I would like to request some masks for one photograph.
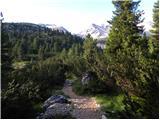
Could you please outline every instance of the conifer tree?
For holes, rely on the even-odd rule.
[[[154,4],[153,15],[153,25],[151,31],[150,29],[151,35],[151,37],[149,41],[150,51],[150,53],[154,55],[154,56],[158,58],[159,48],[159,0],[156,0],[158,1]]]
[[[108,66],[109,71],[111,71],[118,81],[117,81],[120,85],[120,86],[125,88],[126,89],[132,89],[132,88],[130,81],[136,79],[132,76],[135,74],[135,70],[133,69],[136,63],[134,65],[134,60],[138,57],[140,53],[139,50],[139,44],[141,39],[141,35],[143,31],[143,27],[141,26],[136,26],[139,24],[144,21],[141,17],[143,13],[143,11],[139,11],[138,8],[140,1],[134,2],[131,0],[120,1],[115,0],[117,1],[113,1],[113,3],[116,9],[113,13],[114,15],[112,19],[112,20],[108,22],[112,25],[106,45],[105,54],[106,58],[108,59],[108,63],[110,63],[109,68]],[[127,83],[128,87],[125,86]]]
[[[126,94],[125,103],[126,107],[125,108],[127,112],[127,116],[133,118],[142,118],[143,111],[144,111],[142,103],[142,99],[138,97],[141,96],[143,92],[142,90],[144,86],[146,83],[145,75],[147,74],[144,68],[146,68],[146,62],[143,56],[142,57],[144,49],[148,50],[147,49],[147,47],[143,48],[145,44],[146,40],[142,35],[143,31],[143,26],[138,25],[143,22],[142,15],[143,15],[143,11],[138,10],[138,8],[140,1],[125,0],[123,1],[115,0],[117,1],[113,1],[113,3],[116,9],[113,13],[114,15],[112,19],[112,20],[108,22],[112,25],[106,45],[105,54],[106,58],[108,62],[109,66],[107,69],[111,72],[113,77],[116,81],[116,82],[122,89]],[[135,95],[134,100],[132,96],[132,95]]]
[[[144,12],[137,9],[140,2],[141,1],[135,2],[131,0],[127,0],[123,1],[113,1],[114,6],[117,9],[113,12],[115,16],[113,18],[109,23],[111,23],[112,27],[111,31],[110,31],[108,40],[106,45],[105,54],[109,64],[109,71],[113,71],[113,75],[117,82],[120,87],[125,91],[126,95],[124,103],[125,103],[125,107],[128,118],[158,118],[158,106],[156,107],[158,103],[158,76],[157,61],[149,59],[147,54],[148,49],[147,40],[146,36],[142,37],[143,27],[139,26],[139,24],[144,21],[141,18]],[[154,33],[152,36],[153,40],[151,45],[154,45],[155,49],[151,46],[153,50],[150,50],[152,54],[156,54],[158,57],[156,45],[157,46],[158,40],[157,29],[154,29]],[[158,22],[156,20],[153,27],[155,27]],[[154,17],[158,15],[156,11],[157,15],[153,15]],[[157,5],[156,6],[157,9]]]
[[[145,89],[142,91],[145,91],[144,96],[145,101],[144,108],[144,114],[149,118],[158,118],[159,116],[159,106],[158,108],[159,102],[159,1],[157,0],[157,2],[155,2],[153,10],[153,25],[151,31],[151,36],[149,40],[149,50],[148,54],[149,54],[146,61],[148,63],[146,68],[149,79],[147,76],[147,84],[145,85]]]
[[[95,58],[95,54],[97,51],[96,43],[94,39],[93,41],[93,38],[89,35],[86,36],[86,41],[85,39],[83,47],[84,51],[84,54],[83,55],[85,60],[87,61],[88,65],[92,66],[94,64]]]
[[[18,51],[18,57],[21,61],[22,58],[23,60],[24,54],[23,44],[21,42],[19,46],[17,53]]]
[[[42,47],[40,47],[38,51],[38,58],[41,60],[45,59],[44,58],[44,48]]]

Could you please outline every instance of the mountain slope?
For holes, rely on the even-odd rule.
[[[3,37],[1,41],[3,46],[8,43],[11,47],[10,54],[17,58],[22,59],[30,59],[33,55],[36,56],[35,59],[38,59],[38,54],[42,53],[45,58],[52,56],[57,53],[55,52],[60,52],[64,49],[66,50],[70,49],[73,45],[77,45],[82,44],[83,40],[83,39],[75,35],[70,34],[72,33],[67,32],[64,34],[63,32],[52,30],[46,27],[43,27],[39,25],[30,23],[3,23],[2,26],[2,35],[5,36],[5,40]]]
[[[78,36],[84,37],[89,34],[95,39],[99,39],[97,40],[101,39],[105,39],[108,35],[110,28],[110,26],[109,25],[101,24],[103,25],[92,24],[89,26],[90,27],[84,30],[77,34],[80,35]]]
[[[77,34],[79,36],[84,38],[85,36],[89,34],[95,39],[99,40],[103,40],[107,38],[110,30],[111,26],[106,24],[99,25],[95,24],[91,24],[88,28],[84,30]],[[153,23],[151,21],[147,21],[143,23],[140,24],[144,26],[144,31],[147,35],[148,37],[150,34],[149,30],[151,29]]]
[[[70,32],[62,26],[58,26],[54,24],[39,24],[40,26],[49,28],[53,30],[58,30],[60,32],[65,32],[63,33]]]

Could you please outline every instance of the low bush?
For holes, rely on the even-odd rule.
[[[115,119],[120,118],[125,118],[125,116],[123,114],[125,105],[123,104],[124,96],[123,94],[113,95],[99,94],[101,95],[96,95],[95,97],[97,102],[101,105],[102,110],[106,113],[107,118],[111,118]]]
[[[97,94],[104,93],[107,91],[107,88],[104,82],[103,84],[103,81],[97,80],[90,80],[88,84],[86,85],[82,85],[81,81],[80,80],[76,80],[75,82],[74,80],[73,87],[73,91],[76,91],[74,92],[80,95],[84,95],[82,94],[87,95],[93,95]]]

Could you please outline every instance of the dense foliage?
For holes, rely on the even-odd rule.
[[[2,118],[31,118],[36,117],[36,112],[35,106],[41,102],[45,101],[52,93],[53,89],[58,89],[62,87],[66,78],[66,73],[69,67],[63,61],[60,56],[60,51],[62,54],[65,49],[68,52],[70,48],[77,49],[73,46],[78,46],[82,44],[83,40],[76,36],[74,36],[69,33],[65,33],[57,31],[53,31],[49,29],[41,27],[37,25],[25,23],[4,23],[2,31]]]
[[[23,60],[34,59],[41,59],[53,56],[54,55],[58,52],[60,52],[64,49],[68,49],[67,50],[74,44],[82,44],[82,40],[80,37],[73,35],[70,34],[72,33],[66,32],[53,31],[51,29],[44,27],[42,27],[39,25],[28,23],[3,23],[2,27],[2,31],[7,34],[8,38],[8,41],[11,47],[12,46],[9,50],[9,51],[14,58],[17,59]]]
[[[148,44],[148,39],[144,36],[142,36],[143,28],[139,24],[144,20],[140,18],[143,14],[143,11],[139,11],[137,8],[140,1],[134,2],[130,0],[124,1],[112,1],[116,9],[113,13],[114,13],[113,20],[109,21],[112,25],[111,31],[110,31],[105,51],[105,55],[107,58],[110,67],[109,68],[113,73],[114,78],[116,79],[117,83],[123,90],[126,94],[124,102],[126,111],[126,116],[129,118],[158,118],[158,101],[159,95],[158,90],[159,88],[158,83],[159,85],[158,78],[159,80],[158,71],[158,31],[157,33],[158,28],[157,21],[158,16],[157,10],[158,12],[158,4],[155,5],[154,21],[154,25],[155,29],[151,39],[154,47],[155,47],[150,56],[150,48]],[[157,57],[152,58],[153,54]]]
[[[52,93],[56,89],[61,89],[66,79],[70,79],[74,81],[73,86],[73,90],[78,94],[82,94],[95,95],[99,103],[103,105],[103,110],[107,113],[109,118],[158,118],[159,114],[159,65],[159,0],[154,4],[153,15],[153,25],[151,31],[151,36],[147,37],[145,36],[143,26],[140,26],[143,21],[143,12],[138,9],[140,1],[124,0],[125,1],[113,0],[113,4],[115,8],[114,14],[112,19],[108,21],[111,25],[111,29],[107,40],[105,49],[97,48],[97,41],[93,39],[90,35],[86,36],[85,40],[69,33],[56,31],[38,25],[27,23],[3,23],[2,32],[2,118],[35,118],[38,110],[35,106],[45,101]],[[86,73],[89,75],[90,81],[85,85],[83,84],[82,79]]]

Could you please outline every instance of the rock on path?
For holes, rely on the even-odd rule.
[[[64,93],[64,94],[69,96],[70,98],[71,103],[74,107],[73,112],[72,110],[72,115],[74,118],[81,119],[101,119],[103,114],[103,113],[100,109],[100,105],[95,102],[97,101],[93,98],[84,96],[80,96],[76,95],[72,90],[72,87],[67,85],[66,84],[62,90]]]

